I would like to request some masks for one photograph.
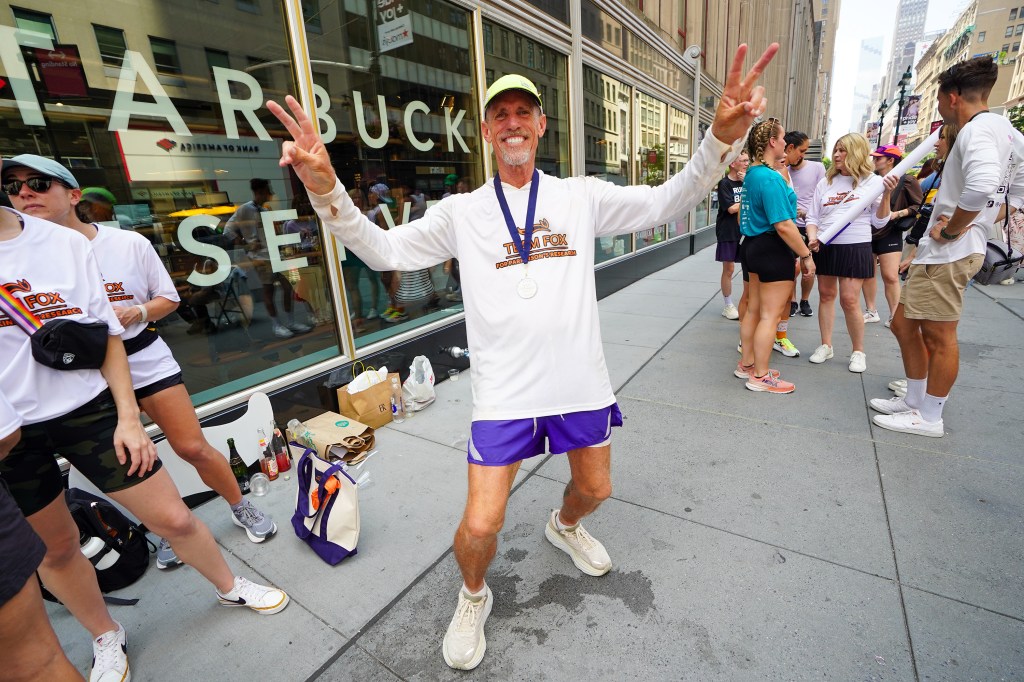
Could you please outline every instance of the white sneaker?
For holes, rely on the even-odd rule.
[[[910,411],[912,408],[908,405],[903,397],[894,397],[889,399],[883,398],[870,399],[869,404],[872,409],[887,415]]]
[[[309,325],[298,322],[292,322],[287,325],[288,330],[294,333],[302,334],[310,332],[313,328]]]
[[[907,379],[903,378],[904,379],[897,379],[892,381],[888,384],[888,388],[893,391],[896,391],[900,389],[907,390]]]
[[[738,310],[735,305],[729,304],[724,307],[722,311],[722,316],[730,320],[735,320],[739,319],[739,315]]]
[[[909,411],[888,415],[875,415],[872,420],[877,426],[893,431],[931,437],[944,437],[943,421],[941,419],[937,422],[928,422],[924,420],[919,410],[913,409]]]
[[[295,335],[294,333],[286,327],[280,324],[275,323],[273,327],[273,334],[279,338],[289,338]]]
[[[545,528],[545,537],[556,547],[569,554],[578,569],[591,576],[600,576],[606,574],[612,567],[611,560],[603,545],[589,534],[579,523],[565,530],[558,530],[556,523],[556,518],[560,510],[556,509],[551,513]]]
[[[125,629],[118,623],[118,629],[104,633],[95,639],[93,643],[94,657],[89,682],[130,682],[131,674],[126,652],[127,641]]]
[[[850,357],[849,371],[857,373],[863,373],[866,369],[866,354],[860,351],[853,351]]]
[[[220,604],[226,606],[245,606],[255,611],[261,615],[271,615],[282,611],[288,604],[290,600],[287,594],[279,589],[254,583],[242,577],[235,577],[234,586],[231,592],[224,594],[217,593]]]
[[[486,650],[484,626],[492,608],[493,594],[487,586],[484,597],[474,599],[467,596],[463,589],[459,590],[458,605],[444,637],[442,648],[444,659],[447,665],[455,669],[471,670],[480,664]]]
[[[881,319],[877,311],[878,310],[868,310],[863,313],[864,323],[877,323],[881,321]]]
[[[822,343],[812,354],[809,359],[810,362],[817,364],[823,363],[827,360],[833,358],[834,353],[832,347]]]

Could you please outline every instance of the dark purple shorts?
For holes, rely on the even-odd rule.
[[[725,241],[720,241],[717,243],[715,260],[718,262],[740,262],[739,249],[739,242]]]
[[[0,481],[0,607],[5,604],[22,590],[29,579],[35,580],[34,574],[46,552],[45,545],[32,529],[10,496],[2,481]]]
[[[561,454],[576,449],[606,445],[610,440],[612,427],[622,426],[622,415],[616,402],[608,407],[596,410],[541,417],[510,420],[480,420],[472,422],[470,439],[467,448],[468,463],[489,466],[505,466],[547,452]]]

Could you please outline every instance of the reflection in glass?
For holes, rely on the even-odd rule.
[[[621,186],[630,185],[631,131],[631,88],[622,82],[602,74],[588,65],[583,66],[584,123],[586,175],[595,176]],[[595,261],[599,263],[629,253],[632,249],[632,236],[628,234],[598,238],[595,250]]]
[[[4,55],[4,83],[0,88],[0,155],[32,153],[51,157],[72,169],[82,186],[101,188],[115,197],[107,215],[93,217],[146,236],[175,283],[182,300],[176,312],[158,322],[159,332],[173,350],[195,404],[207,402],[337,355],[340,350],[317,226],[296,200],[306,196],[291,173],[279,167],[280,139],[286,132],[261,104],[295,90],[283,17],[265,5],[259,13],[240,11],[235,2],[180,0],[147,3],[145,12],[104,13],[103,25],[87,23],[73,4],[27,0],[19,3],[34,21],[51,29],[31,36],[34,41],[50,38],[50,46],[31,45]],[[0,17],[4,40],[26,42],[28,38]],[[224,39],[227,26],[246,38],[237,45]],[[29,87],[21,88],[10,76],[21,72]],[[202,21],[182,21],[182,17],[202,17]]]
[[[669,108],[668,167],[669,178],[682,171],[689,159],[690,151],[690,134],[692,117],[683,111],[674,107]],[[667,224],[667,238],[672,238],[688,232],[688,217]]]
[[[471,75],[471,47],[467,12],[443,1],[414,0],[400,4],[365,2],[321,3],[316,26],[308,35],[321,132],[341,182],[368,219],[383,230],[400,229],[423,214],[427,206],[449,194],[467,191],[480,185],[478,98]],[[454,261],[416,272],[373,272],[353,252],[345,250],[342,271],[357,346],[364,346],[462,311],[458,266]]]
[[[636,157],[638,184],[657,186],[663,184],[666,179],[667,147],[666,130],[668,114],[668,105],[645,93],[636,91],[637,110],[638,146]],[[637,250],[663,242],[666,238],[666,226],[659,225],[637,232],[635,238]]]
[[[567,177],[569,173],[568,105],[567,86],[567,57],[545,45],[500,25],[484,21],[484,34],[498,37],[499,52],[494,51],[494,41],[485,38],[485,63],[488,85],[501,76],[511,73],[517,73],[525,76],[534,82],[540,92],[544,111],[547,118],[547,128],[544,136],[540,139],[536,159],[536,167],[545,173],[559,177]],[[510,43],[516,47],[511,55],[503,48]],[[527,62],[533,54],[532,65]]]

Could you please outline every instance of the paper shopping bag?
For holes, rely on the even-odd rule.
[[[354,419],[332,412],[326,412],[304,423],[310,441],[319,456],[328,461],[342,460],[347,464],[356,464],[365,459],[374,446],[375,436],[373,428]]]
[[[339,410],[342,415],[355,419],[375,429],[385,425],[392,420],[391,400],[392,396],[391,385],[391,378],[398,379],[399,373],[389,373],[386,380],[372,385],[356,393],[350,393],[347,386],[338,389]]]

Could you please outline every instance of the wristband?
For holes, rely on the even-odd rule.
[[[812,253],[808,253],[808,254],[804,256],[799,256],[800,260],[808,259],[813,257],[813,255]]]
[[[940,236],[944,239],[949,241],[953,241],[960,237],[964,233],[960,232],[955,234],[950,234],[945,231],[945,227],[940,230]]]
[[[144,323],[148,321],[148,314],[147,310],[144,305],[136,305],[135,307],[139,310],[141,317],[140,322]]]

